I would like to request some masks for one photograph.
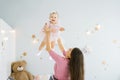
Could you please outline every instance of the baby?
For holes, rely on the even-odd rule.
[[[39,47],[39,51],[38,56],[40,55],[41,51],[46,44],[45,32],[44,31],[45,28],[48,27],[51,33],[50,35],[51,47],[52,48],[54,48],[56,42],[57,42],[59,47],[59,45],[63,46],[62,41],[60,36],[60,32],[65,30],[63,27],[58,24],[58,13],[56,12],[51,12],[49,16],[49,21],[46,23],[45,24],[42,30],[41,31],[42,34],[43,32],[44,36],[43,41],[41,43]]]

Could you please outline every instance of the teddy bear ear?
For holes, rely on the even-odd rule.
[[[16,63],[14,62],[12,63],[11,64],[11,73],[13,73],[13,69],[12,69],[14,64]]]

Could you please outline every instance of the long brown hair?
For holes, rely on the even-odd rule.
[[[71,57],[69,63],[70,79],[71,80],[84,80],[84,57],[82,51],[78,48],[73,48],[72,52],[71,53]]]

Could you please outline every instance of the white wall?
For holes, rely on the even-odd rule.
[[[40,40],[39,33],[40,29],[42,28],[45,21],[47,20],[49,12],[56,10],[59,12],[61,24],[65,27],[66,31],[62,33],[62,37],[64,42],[65,47],[67,48],[76,46],[81,48],[85,46],[85,45],[89,45],[93,51],[89,54],[85,54],[85,80],[119,80],[120,78],[120,70],[119,72],[120,62],[119,64],[120,58],[119,59],[120,53],[120,36],[119,38],[120,30],[120,23],[119,25],[120,17],[120,4],[119,6],[120,1],[118,0],[83,0],[59,0],[61,1],[55,0],[24,0],[16,1],[2,0],[0,4],[0,9],[1,11],[0,16],[13,26],[16,29],[17,41],[16,45],[17,59],[21,59],[20,56],[21,56],[23,52],[27,52],[27,56],[22,57],[22,59],[25,59],[28,63],[27,69],[32,73],[35,74],[41,74],[41,75],[54,73],[53,72],[53,66],[54,62],[51,60],[49,60],[49,56],[47,52],[43,51],[42,58],[38,57],[35,55],[38,51],[38,47],[40,43],[40,41],[37,45],[32,43],[32,34],[35,34]],[[102,28],[98,31],[89,36],[86,35],[86,31],[89,30],[89,31],[94,30],[94,28],[96,24],[100,24]],[[55,49],[55,50],[59,52],[57,45]]]
[[[0,20],[0,80],[7,80],[8,76],[10,76],[11,70],[11,62],[15,61],[15,56],[16,58],[15,53],[15,33],[10,31],[14,30],[6,23],[6,22],[1,19]],[[8,40],[5,41],[4,38],[5,40],[5,36]],[[3,31],[4,29],[5,33],[1,32],[2,31]]]

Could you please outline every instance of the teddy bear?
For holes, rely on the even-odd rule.
[[[25,60],[20,60],[22,61],[17,61],[12,63],[11,66],[11,77],[15,80],[34,80],[34,76],[29,72],[25,69],[26,65],[27,64]]]

